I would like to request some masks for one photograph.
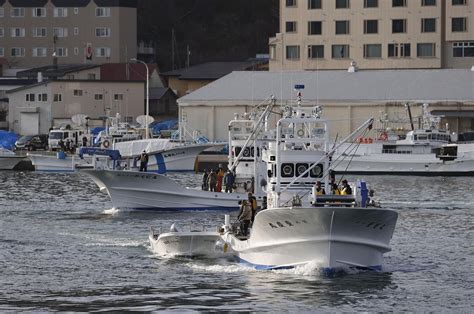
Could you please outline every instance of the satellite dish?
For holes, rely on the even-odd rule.
[[[78,126],[82,126],[86,125],[87,121],[90,118],[87,115],[83,114],[76,114],[71,117],[72,123]]]
[[[136,122],[142,127],[146,127],[147,123],[148,125],[153,122],[154,122],[154,118],[150,116],[145,115],[141,115],[136,118]]]

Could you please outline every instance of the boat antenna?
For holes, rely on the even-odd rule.
[[[412,116],[411,109],[409,103],[407,103],[409,102],[405,103],[405,106],[407,110],[410,122],[412,132],[413,130],[414,132],[414,126]]]

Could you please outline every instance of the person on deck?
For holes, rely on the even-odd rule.
[[[206,191],[210,190],[209,189],[208,181],[209,173],[207,169],[204,169],[204,172],[202,180],[202,190]]]
[[[347,181],[347,180],[344,179],[342,182],[341,196],[342,195],[352,195],[352,190],[350,186]]]
[[[82,141],[82,145],[83,147],[87,147],[87,143],[88,141],[86,136],[83,136]]]
[[[223,178],[225,174],[224,170],[223,169],[221,164],[219,164],[219,168],[218,168],[216,176],[217,176],[216,192],[221,192],[222,188]]]
[[[238,219],[240,222],[240,226],[241,232],[243,236],[247,236],[248,234],[248,229],[250,225],[252,217],[252,211],[250,202],[246,200],[244,200],[239,202],[240,204],[240,210],[238,215]]]
[[[225,175],[224,178],[225,192],[228,193],[232,193],[233,189],[233,187],[235,179],[233,174],[231,170],[228,170]]]
[[[139,171],[142,172],[147,172],[147,166],[149,158],[148,155],[145,150],[141,153],[141,154],[139,158],[140,160],[140,166]]]
[[[213,170],[210,171],[208,178],[208,183],[209,191],[216,192],[217,177],[215,171]]]
[[[322,188],[321,183],[322,182],[318,181],[316,183],[316,195],[324,195],[326,194],[324,189]]]
[[[253,223],[256,214],[257,208],[257,201],[255,197],[254,197],[252,193],[248,193],[248,201],[251,207],[252,215],[251,219],[251,223]]]

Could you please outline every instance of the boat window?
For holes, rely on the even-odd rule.
[[[418,138],[420,140],[427,140],[427,135],[419,135]]]
[[[291,163],[283,163],[281,166],[281,172],[282,172],[281,176],[284,177],[293,177],[294,175],[294,165]]]
[[[310,173],[310,177],[315,178],[321,178],[323,175],[323,166],[322,164],[318,164],[318,165],[311,169]]]
[[[49,138],[52,139],[62,139],[63,137],[63,132],[51,132]]]
[[[308,164],[306,163],[297,163],[296,166],[296,176],[299,176],[305,172],[308,168]],[[302,177],[308,177],[308,173],[307,173]]]
[[[418,135],[414,135],[414,140],[417,140],[418,139]]]
[[[237,157],[240,153],[242,148],[240,147],[235,147],[235,157]]]

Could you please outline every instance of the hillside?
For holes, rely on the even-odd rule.
[[[278,0],[242,0],[236,1],[217,0],[139,0],[138,19],[138,39],[154,43],[156,50],[156,60],[161,70],[164,71],[173,69],[172,58],[172,29],[175,33],[175,69],[186,65],[186,53],[188,45],[190,52],[190,65],[197,64],[209,61],[238,61],[253,57],[258,53],[268,53],[268,38],[274,36],[278,29]]]

